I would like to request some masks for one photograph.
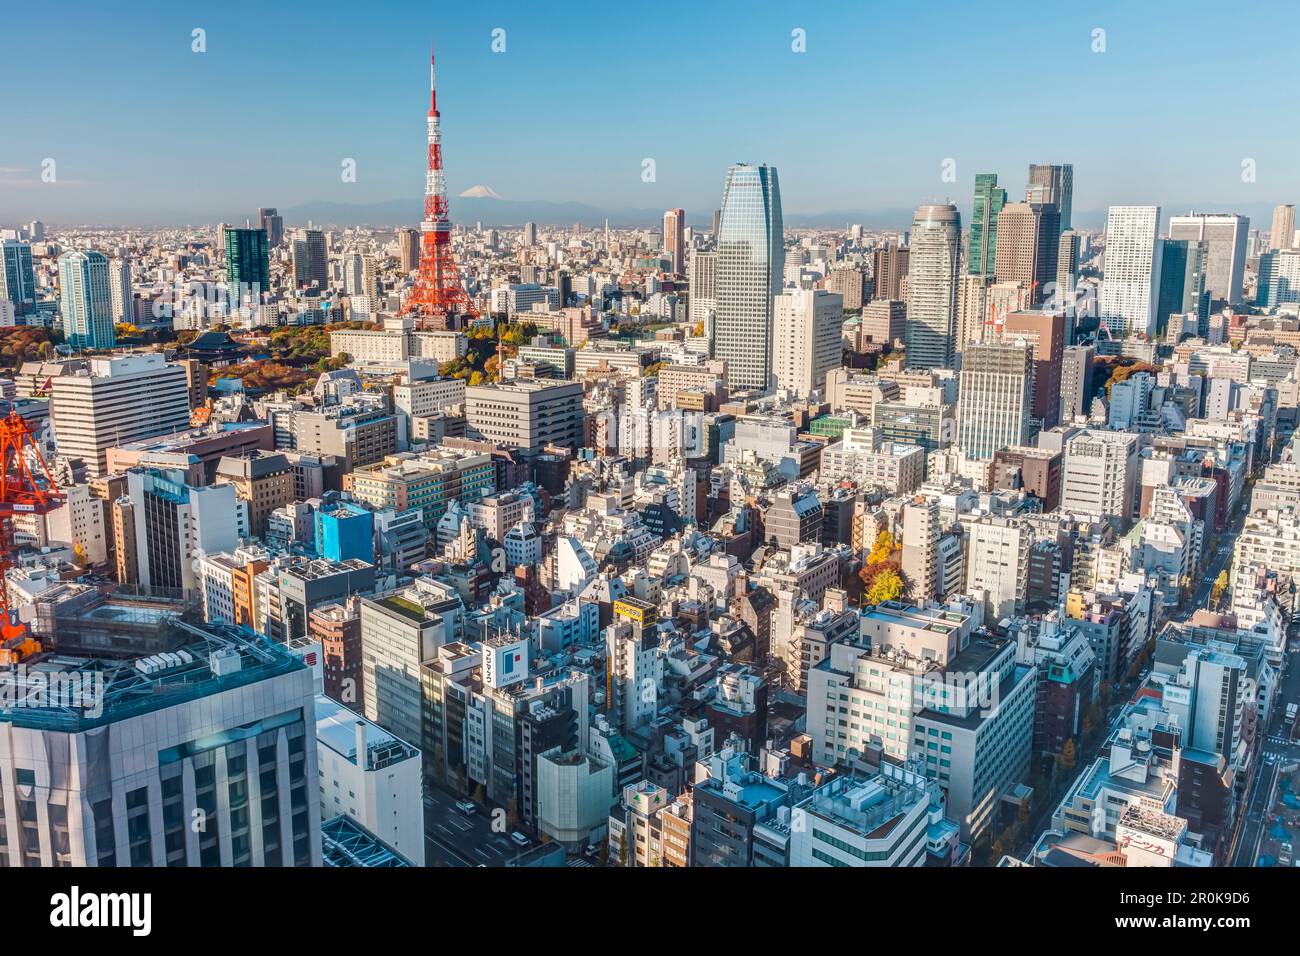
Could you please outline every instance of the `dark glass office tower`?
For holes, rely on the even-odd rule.
[[[995,272],[997,222],[1000,212],[1006,203],[1007,195],[1006,190],[997,186],[997,173],[979,173],[975,178],[974,210],[969,234],[968,273],[979,275],[991,275]]]
[[[1206,287],[1206,268],[1210,245],[1206,241],[1167,239],[1163,243],[1156,325],[1157,335],[1164,336],[1171,315],[1197,313],[1199,334],[1207,333],[1211,296]]]
[[[266,230],[261,228],[226,228],[225,233],[225,245],[228,293],[232,303],[246,303],[252,305],[260,303],[260,294],[269,290],[269,244]]]

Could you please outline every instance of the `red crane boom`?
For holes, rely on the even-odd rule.
[[[14,566],[15,548],[12,519],[15,514],[45,515],[60,504],[60,492],[51,475],[28,422],[15,411],[0,419],[0,608],[3,612],[3,619],[0,623],[0,664],[13,664],[40,650],[40,644],[28,636],[27,627],[19,619],[17,607],[11,604],[7,583],[7,570]],[[24,452],[29,450],[39,470],[34,473]]]

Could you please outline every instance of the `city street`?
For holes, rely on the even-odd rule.
[[[426,858],[430,866],[488,867],[505,866],[522,852],[509,838],[508,833],[493,833],[490,811],[481,805],[471,818],[455,807],[458,797],[444,790],[428,786],[424,795],[426,844]]]
[[[1243,518],[1239,515],[1232,525],[1219,536],[1217,546],[1196,589],[1193,600],[1190,605],[1190,610],[1200,609],[1208,606],[1211,591],[1218,576],[1230,563],[1235,543],[1241,529]]]
[[[1255,866],[1265,829],[1267,814],[1272,805],[1275,783],[1281,767],[1300,761],[1300,743],[1290,738],[1290,728],[1285,727],[1285,711],[1288,703],[1300,701],[1300,646],[1293,642],[1287,653],[1284,674],[1266,736],[1261,743],[1256,772],[1245,811],[1245,821],[1232,862],[1237,866]]]

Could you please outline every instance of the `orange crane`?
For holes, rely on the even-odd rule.
[[[20,414],[12,412],[0,420],[0,611],[4,612],[0,625],[0,665],[16,664],[41,650],[40,643],[29,635],[27,627],[19,619],[18,608],[11,605],[6,576],[7,570],[14,565],[15,548],[12,519],[15,514],[44,515],[60,504],[60,492],[52,477],[29,424]],[[39,468],[39,473],[33,473],[24,454],[29,449]]]

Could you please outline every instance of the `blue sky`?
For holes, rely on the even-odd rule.
[[[464,3],[342,0],[166,4],[68,2],[9,4],[0,41],[0,62],[9,64],[0,152],[0,223],[40,216],[49,221],[137,222],[251,215],[259,204],[286,207],[313,200],[366,203],[421,195],[428,47],[435,40],[450,192],[485,183],[505,198],[581,202],[610,207],[686,207],[692,218],[717,205],[727,164],[738,160],[777,164],[787,212],[899,208],[946,196],[968,203],[975,172],[997,171],[1013,196],[1022,192],[1028,162],[1074,162],[1076,211],[1129,202],[1224,207],[1300,199],[1300,130],[1293,121],[1297,104],[1276,38],[1300,36],[1300,5],[1186,3],[939,3],[827,2],[807,10],[778,3]],[[46,156],[58,163],[55,184],[38,181]],[[344,158],[357,160],[357,182],[340,181]],[[207,52],[190,51],[194,28],[206,29]],[[806,30],[806,53],[790,50],[794,28]],[[656,159],[656,182],[642,182],[641,162]],[[956,159],[956,183],[941,181],[941,164]],[[1241,162],[1255,160],[1256,182],[1242,183]],[[494,28],[505,29],[506,52],[491,51]],[[1092,52],[1094,28],[1105,29],[1106,52]]]

